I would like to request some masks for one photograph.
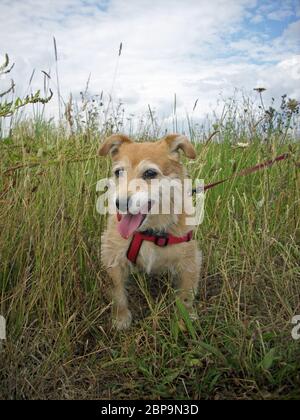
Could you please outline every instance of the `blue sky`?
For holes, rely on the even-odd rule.
[[[44,70],[54,75],[55,67],[52,37],[56,37],[59,54],[59,66],[62,94],[66,100],[70,92],[77,98],[91,72],[90,91],[95,94],[104,91],[123,101],[128,112],[141,113],[147,110],[148,104],[162,116],[170,116],[175,91],[178,99],[178,112],[183,114],[192,110],[195,100],[199,98],[196,112],[203,115],[216,105],[220,93],[224,97],[232,95],[235,88],[242,89],[253,94],[253,87],[262,86],[267,88],[266,98],[278,98],[285,93],[299,100],[300,94],[300,0],[86,0],[0,0],[0,56],[7,52],[16,63],[14,77],[21,91],[25,93],[32,70],[36,69],[32,87],[41,87],[43,81],[40,70]],[[115,81],[113,82],[120,42],[124,43]],[[57,113],[54,100],[49,107],[49,113]],[[0,90],[9,81],[1,79]],[[55,78],[51,82],[55,91]]]

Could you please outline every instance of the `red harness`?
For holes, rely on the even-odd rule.
[[[147,241],[152,242],[156,245],[160,247],[165,247],[170,245],[174,245],[182,243],[191,241],[193,236],[193,232],[191,230],[188,234],[182,237],[176,237],[168,233],[164,234],[157,234],[145,232],[135,232],[134,234],[127,252],[127,256],[128,260],[135,264],[137,260],[143,241]]]

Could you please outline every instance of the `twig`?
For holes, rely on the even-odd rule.
[[[1,174],[6,175],[17,170],[22,169],[29,168],[37,166],[41,166],[45,163],[45,166],[62,163],[68,163],[81,162],[98,159],[98,158],[99,157],[95,156],[94,157],[84,158],[79,158],[62,160],[58,160],[43,162],[33,162],[21,164],[11,167],[5,170],[5,171]]]
[[[0,199],[1,199],[6,195],[9,190],[11,186],[12,185],[8,185],[0,194]]]
[[[217,130],[213,132],[208,138],[205,143],[205,146],[207,146],[211,141],[216,134],[220,133],[220,130]]]

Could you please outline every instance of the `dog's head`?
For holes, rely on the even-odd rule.
[[[152,229],[162,230],[167,229],[170,224],[176,222],[177,217],[172,210],[176,193],[176,186],[180,186],[186,176],[186,171],[180,160],[180,154],[183,153],[188,159],[195,159],[197,153],[187,137],[175,134],[169,135],[156,142],[135,142],[125,135],[115,134],[106,139],[104,143],[100,146],[99,153],[102,156],[110,155],[113,162],[112,170],[118,187],[115,199],[117,208],[119,212],[119,219],[118,228],[121,235],[125,238],[131,236],[134,231]],[[170,212],[162,211],[161,202],[163,196],[165,204],[168,198],[162,185],[172,185],[172,191],[170,197]],[[182,194],[182,190],[176,195]]]

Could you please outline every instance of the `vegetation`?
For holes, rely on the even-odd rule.
[[[17,121],[7,138],[0,141],[0,312],[8,320],[8,338],[0,351],[0,397],[4,399],[55,398],[63,399],[86,398],[221,399],[296,399],[300,397],[300,371],[299,342],[291,339],[292,317],[300,312],[300,248],[299,235],[300,221],[299,144],[291,133],[296,120],[299,104],[284,97],[281,110],[258,108],[247,99],[239,106],[234,98],[225,103],[221,118],[214,116],[199,125],[188,116],[189,134],[197,146],[198,159],[188,165],[192,178],[204,178],[207,183],[232,175],[242,169],[285,152],[289,153],[289,159],[261,172],[234,179],[207,192],[205,220],[195,233],[204,257],[200,293],[196,303],[200,320],[191,322],[175,299],[171,276],[151,278],[136,274],[129,283],[129,298],[134,311],[134,324],[128,332],[118,333],[111,329],[111,307],[109,295],[109,280],[100,262],[101,234],[105,225],[105,218],[96,213],[96,182],[109,173],[109,163],[97,157],[98,143],[110,132],[124,129],[125,119],[121,104],[111,111],[111,102],[105,105],[103,95],[91,98],[85,90],[80,106],[71,98],[65,109],[66,122],[56,126],[52,120],[36,119]],[[129,125],[129,133],[140,140],[154,138],[164,133],[151,107],[142,125]]]
[[[50,88],[50,93],[49,97],[45,98],[40,98],[40,91],[35,92],[28,95],[24,98],[17,97],[10,100],[6,99],[9,94],[14,94],[15,87],[15,83],[12,79],[11,82],[10,87],[2,92],[0,90],[0,117],[9,117],[13,115],[16,111],[30,104],[38,104],[36,103],[45,104],[51,100],[53,93]],[[10,66],[9,57],[6,53],[4,63],[0,64],[0,77],[8,74],[13,70],[14,64]]]

